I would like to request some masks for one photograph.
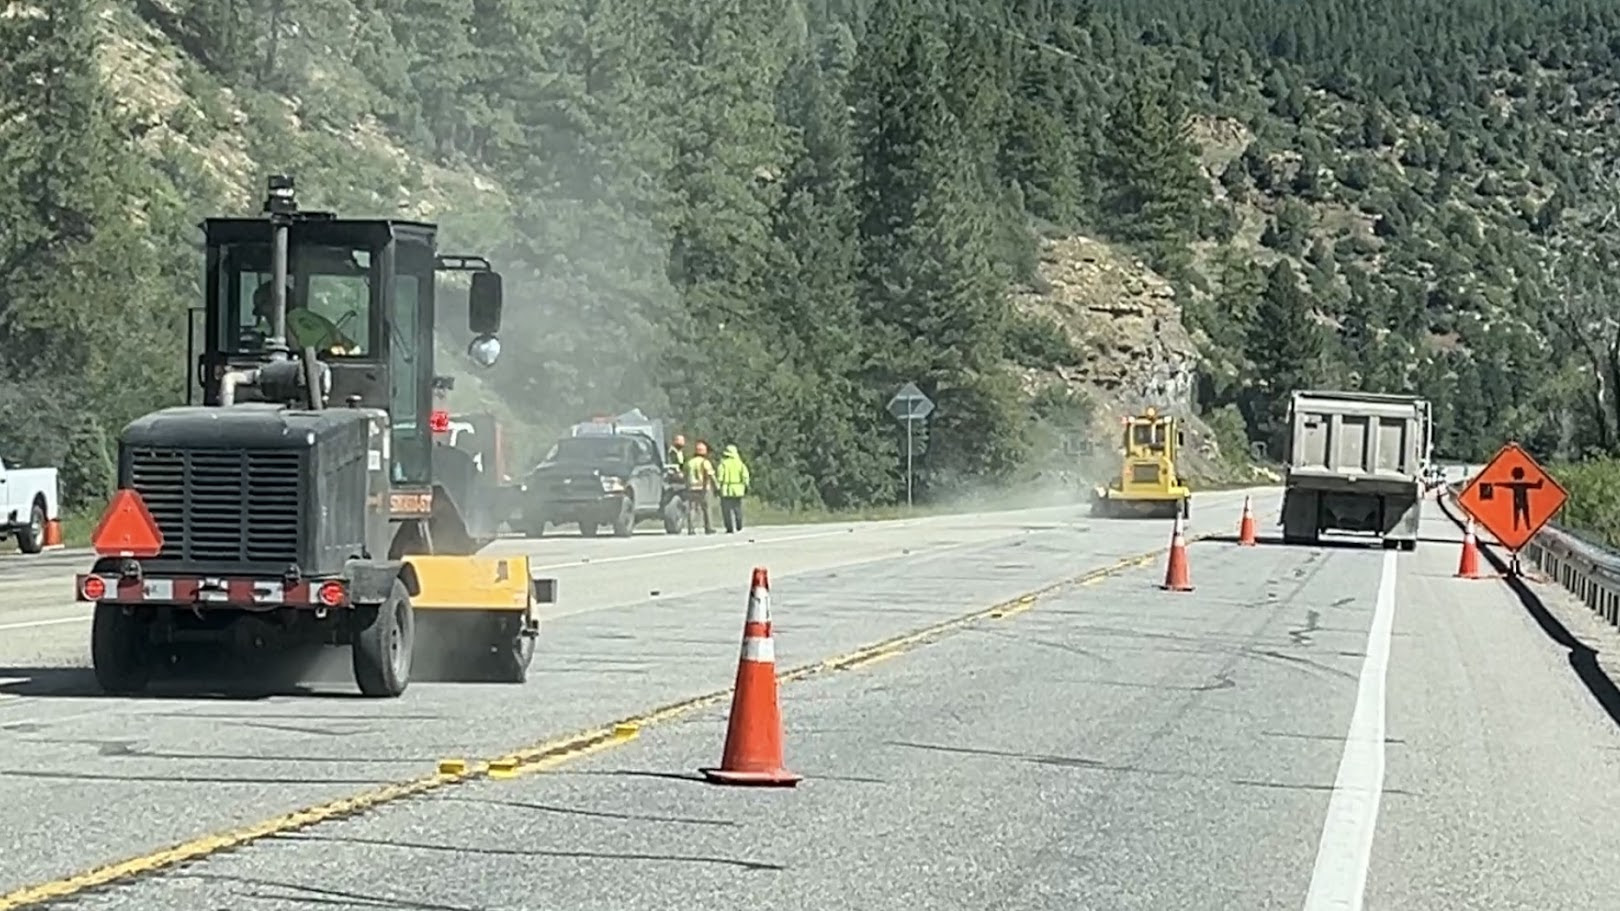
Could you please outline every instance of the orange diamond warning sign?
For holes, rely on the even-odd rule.
[[[1558,511],[1568,499],[1567,492],[1518,444],[1511,442],[1504,446],[1459,495],[1458,502],[1474,519],[1506,547],[1514,551],[1521,549]]]

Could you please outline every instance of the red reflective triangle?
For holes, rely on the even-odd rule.
[[[136,490],[126,488],[116,491],[90,538],[93,546],[99,556],[153,557],[160,553],[163,545],[162,531]]]

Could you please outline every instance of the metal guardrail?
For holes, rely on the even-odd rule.
[[[1587,539],[1550,521],[1520,552],[1521,563],[1529,563],[1549,579],[1577,596],[1593,611],[1599,614],[1611,625],[1620,626],[1620,554]],[[1453,505],[1466,482],[1458,482],[1446,486]],[[1459,519],[1462,512],[1459,505],[1453,519]]]

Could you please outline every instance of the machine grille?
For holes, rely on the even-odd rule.
[[[1132,482],[1140,484],[1151,484],[1158,483],[1160,479],[1160,467],[1156,464],[1137,464],[1132,467]]]
[[[142,496],[162,531],[165,543],[160,558],[196,562],[298,562],[299,517],[302,494],[301,453],[294,451],[235,451],[192,449],[188,450],[142,448],[131,451],[131,484]]]

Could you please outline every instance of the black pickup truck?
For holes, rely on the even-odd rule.
[[[648,519],[662,519],[667,534],[676,534],[681,528],[681,482],[679,469],[665,464],[657,442],[648,434],[622,431],[617,433],[579,435],[560,439],[521,485],[521,518],[516,524],[527,537],[542,537],[548,525],[577,523],[582,536],[593,537],[602,525],[609,525],[618,537],[630,536],[636,523]]]

